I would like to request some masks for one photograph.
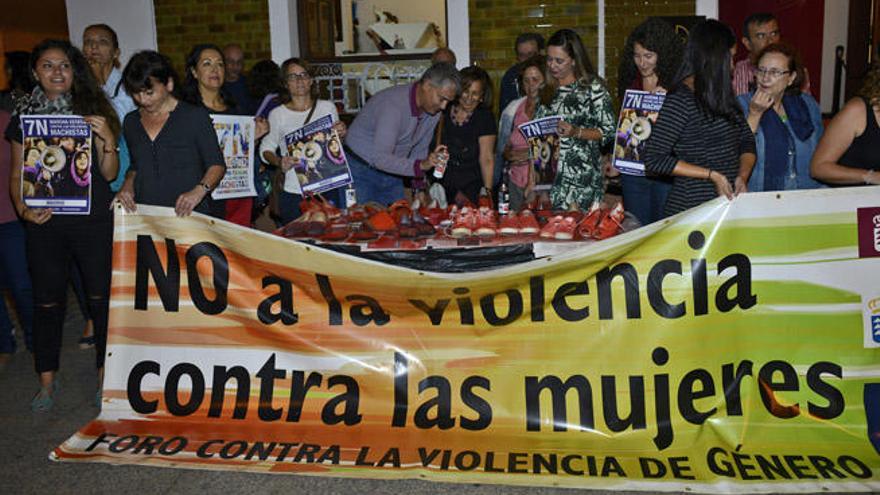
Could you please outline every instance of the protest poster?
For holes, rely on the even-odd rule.
[[[733,202],[721,197],[660,222],[603,241],[502,268],[449,274],[404,268],[274,236],[198,214],[178,219],[172,209],[139,205],[136,213],[116,212],[107,356],[101,414],[51,453],[52,460],[166,467],[371,478],[411,478],[464,483],[488,483],[657,492],[732,493],[880,491],[880,248],[880,187],[741,194]]]
[[[613,164],[622,174],[641,176],[645,175],[644,163],[642,158],[646,142],[651,134],[653,125],[656,121],[665,97],[665,93],[653,93],[636,90],[627,90],[624,95],[616,134],[613,158]]]
[[[559,137],[557,133],[557,126],[562,117],[558,116],[550,116],[526,122],[518,126],[529,145],[530,156],[536,175],[534,191],[540,191],[549,190],[553,185],[555,178],[559,153]]]
[[[224,177],[212,193],[214,200],[256,196],[254,177],[253,154],[255,139],[255,123],[253,117],[212,114],[211,116],[219,145],[225,161],[226,169]]]
[[[341,141],[336,131],[332,128],[333,122],[332,117],[327,115],[291,132],[284,137],[284,144],[287,156],[293,157],[295,162],[293,170],[287,174],[289,178],[295,174],[303,193],[319,193],[334,189],[350,184],[352,179]],[[286,180],[285,189],[289,188]]]
[[[22,134],[23,162],[20,187],[23,201],[30,208],[51,208],[54,215],[86,215],[90,214],[92,182],[91,126],[80,116],[66,115],[22,115],[20,119]]]

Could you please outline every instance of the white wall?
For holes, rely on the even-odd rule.
[[[823,40],[820,106],[823,113],[830,113],[832,108],[835,55],[835,48],[839,45],[847,46],[848,24],[848,12],[849,2],[839,1],[825,1]],[[841,109],[845,102],[844,98],[845,80],[846,73],[844,69],[841,85]]]
[[[121,54],[120,59],[123,65],[133,53],[145,49],[157,50],[157,44],[154,5],[152,0],[66,0],[69,33],[71,42],[78,47],[82,48],[82,36],[84,28],[91,24],[102,23],[109,25],[115,30],[119,38]]]
[[[297,15],[297,0],[267,0],[269,9],[270,35],[270,40],[272,59],[279,64],[287,58],[300,55]],[[468,0],[447,0],[447,37],[449,47],[455,52],[459,67],[467,67],[470,63]]]
[[[272,59],[279,65],[291,57],[299,57],[299,26],[296,21],[296,0],[268,0],[269,4],[269,44],[272,51]]]
[[[695,15],[701,15],[706,16],[706,18],[714,19],[718,18],[719,11],[718,0],[696,0],[696,4]]]

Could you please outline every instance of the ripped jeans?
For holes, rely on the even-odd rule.
[[[113,227],[112,218],[98,220],[87,217],[71,218],[54,217],[42,225],[27,223],[26,228],[27,235],[26,242],[34,298],[33,339],[35,368],[38,373],[58,370],[71,263],[76,263],[80,270],[88,308],[94,324],[94,330],[97,368],[103,368],[106,348],[110,282]]]

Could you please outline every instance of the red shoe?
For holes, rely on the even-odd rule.
[[[476,213],[472,208],[464,207],[458,213],[454,219],[451,231],[451,236],[456,238],[461,237],[466,237],[474,234],[477,227],[478,221]]]
[[[519,233],[529,235],[539,234],[540,227],[536,218],[532,211],[526,209],[519,213]]]
[[[500,223],[500,230],[501,235],[516,235],[520,233],[520,220],[519,216],[514,213],[512,213],[502,216]]]
[[[319,237],[323,235],[326,229],[328,223],[327,220],[327,215],[322,211],[310,211],[305,234],[311,237]]]
[[[595,236],[598,239],[605,239],[616,235],[622,231],[622,224],[625,214],[622,203],[618,202],[616,206],[606,215],[602,219],[599,223],[596,229]]]
[[[562,222],[564,218],[560,214],[549,219],[547,223],[544,227],[540,232],[540,237],[542,238],[551,239],[555,238],[556,232]]]
[[[476,234],[482,237],[494,237],[497,233],[497,227],[496,212],[492,209],[488,207],[481,207],[477,213],[478,221],[476,232]]]
[[[577,231],[582,238],[587,239],[593,238],[595,235],[597,226],[605,213],[600,207],[600,202],[596,201],[592,204],[590,209],[581,221],[577,228]]]
[[[432,237],[435,235],[436,231],[433,225],[432,225],[422,216],[418,210],[414,210],[412,215],[413,225],[416,228],[418,237]]]
[[[388,212],[383,210],[376,213],[371,216],[368,221],[369,224],[372,229],[378,232],[387,232],[393,230],[397,225],[392,217]]]
[[[577,226],[577,219],[573,216],[565,216],[558,224],[554,234],[554,238],[560,240],[572,240]]]

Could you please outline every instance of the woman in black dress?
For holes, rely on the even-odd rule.
[[[441,122],[440,142],[433,145],[442,144],[448,146],[449,160],[441,182],[445,190],[448,201],[452,203],[459,193],[475,204],[483,187],[491,197],[494,171],[494,152],[497,133],[497,125],[491,110],[491,82],[485,70],[475,66],[471,66],[461,70],[462,88],[460,96],[444,113]]]

